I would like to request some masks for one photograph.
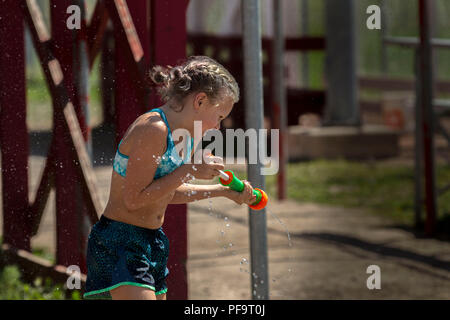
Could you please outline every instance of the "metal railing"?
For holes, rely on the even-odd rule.
[[[387,45],[396,45],[415,49],[416,100],[415,111],[416,118],[415,139],[415,222],[417,227],[422,224],[422,208],[423,204],[422,189],[422,181],[423,171],[425,175],[425,199],[427,214],[425,232],[429,235],[434,234],[437,212],[436,198],[446,192],[450,190],[450,184],[438,189],[435,180],[435,156],[434,135],[437,131],[447,140],[450,147],[450,135],[440,122],[441,117],[450,116],[450,100],[433,98],[433,65],[432,61],[434,48],[450,49],[450,39],[430,38],[430,20],[431,2],[424,0],[419,0],[420,37],[397,37],[383,36],[383,43]]]

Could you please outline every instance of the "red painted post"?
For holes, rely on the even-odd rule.
[[[57,242],[56,249],[56,263],[64,265],[79,265],[82,272],[86,272],[85,253],[83,249],[85,245],[81,233],[84,215],[87,211],[80,183],[77,179],[77,171],[73,159],[73,152],[68,142],[70,138],[69,132],[65,130],[62,112],[55,112],[54,117],[54,128],[53,135],[58,138],[55,141],[55,150],[56,162],[55,169],[56,205]],[[54,54],[63,69],[64,81],[69,97],[73,103],[84,138],[87,138],[87,128],[76,89],[74,63],[76,51],[74,50],[76,38],[75,30],[68,30],[66,21],[69,16],[66,11],[68,7],[73,4],[71,0],[51,0],[50,5],[51,26]]]
[[[133,123],[135,119],[150,107],[146,105],[143,105],[142,101],[145,101],[145,97],[140,96],[141,92],[134,73],[130,70],[128,58],[124,47],[129,45],[121,42],[124,41],[116,27],[114,30],[115,46],[115,103],[116,125],[116,145],[117,145],[129,126]],[[145,59],[147,66],[150,59],[149,28],[149,10],[150,5],[148,1],[127,1],[128,9],[143,50]],[[123,28],[131,30],[127,24],[123,24]]]
[[[189,0],[169,1],[164,1],[152,0],[151,15],[151,35],[152,65],[176,65],[179,60],[186,58],[186,12]],[[170,245],[169,266],[170,274],[168,278],[168,299],[188,299],[188,294],[186,265],[187,259],[187,204],[169,205],[166,211],[164,230],[170,241]],[[161,102],[154,93],[151,97],[151,108],[161,106]]]
[[[31,224],[32,220],[28,208],[29,204],[28,193],[28,134],[26,122],[25,62],[24,31],[24,21],[20,2],[15,0],[0,1],[0,113],[0,132],[3,211],[3,242],[20,249],[30,250]]]
[[[287,109],[284,66],[285,44],[285,38],[283,30],[283,10],[281,1],[275,0],[273,3],[273,19],[274,23],[273,36],[269,58],[272,68],[271,86],[269,97],[273,107],[273,118],[276,119],[275,124],[279,131],[279,169],[277,178],[278,192],[278,199],[282,200],[286,199],[287,184],[286,180],[287,160],[288,162],[286,149],[287,143]]]
[[[279,169],[277,177],[277,192],[278,200],[285,200],[287,196],[287,182],[286,178],[287,168],[287,161],[288,161],[285,147],[287,143],[286,139],[288,138],[286,132],[286,126],[283,126],[281,118],[281,106],[277,103],[273,103],[274,122],[276,123],[276,128],[279,129],[279,150],[278,148],[279,156]]]
[[[433,104],[433,67],[432,58],[433,60],[431,41],[431,17],[430,6],[431,2],[426,0],[419,0],[419,11],[420,39],[419,58],[421,95],[422,128],[423,150],[425,178],[425,196],[426,210],[425,233],[428,235],[434,235],[436,224],[437,202],[435,168],[435,157],[434,134],[435,130],[433,120],[434,115]]]

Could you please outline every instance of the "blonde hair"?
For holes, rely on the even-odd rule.
[[[166,102],[172,99],[176,99],[176,102],[181,103],[185,97],[194,92],[204,92],[213,104],[227,96],[231,96],[234,103],[239,102],[239,87],[234,77],[227,71],[225,67],[213,59],[206,56],[191,56],[183,63],[175,67],[170,66],[164,67],[160,66],[156,66],[152,68],[149,74],[150,78],[155,84],[159,86],[158,92],[162,100]]]

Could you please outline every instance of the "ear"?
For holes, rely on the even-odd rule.
[[[207,101],[207,97],[205,93],[203,92],[198,92],[194,97],[194,108],[197,112],[201,107],[204,107]]]

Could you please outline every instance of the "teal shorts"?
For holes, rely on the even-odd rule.
[[[93,226],[88,239],[87,258],[87,274],[86,287],[84,299],[111,299],[109,291],[123,285],[128,285],[146,288],[155,291],[156,296],[167,292],[166,278],[169,272],[167,266],[169,250],[169,241],[162,229],[148,229],[113,220],[102,216],[98,222]]]

